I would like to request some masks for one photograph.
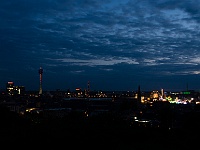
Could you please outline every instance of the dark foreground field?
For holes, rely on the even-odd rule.
[[[191,123],[189,128],[186,127],[182,128],[176,128],[172,129],[164,128],[154,128],[136,127],[132,127],[120,120],[114,120],[108,121],[108,119],[104,120],[102,117],[91,120],[74,119],[70,118],[60,119],[51,119],[36,123],[37,122],[32,123],[30,118],[29,120],[19,117],[16,113],[10,112],[3,108],[1,108],[1,117],[0,134],[1,138],[0,142],[2,146],[5,145],[8,147],[13,148],[21,147],[28,148],[38,148],[45,147],[46,149],[51,148],[51,149],[55,148],[58,149],[62,148],[67,149],[131,149],[175,149],[191,149],[199,146],[200,132],[195,124],[193,129]]]

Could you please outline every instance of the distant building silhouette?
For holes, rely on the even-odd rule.
[[[141,91],[140,86],[139,84],[137,94],[137,99],[139,105],[141,102]]]
[[[90,81],[88,81],[87,88],[87,98],[89,96],[90,90]]]

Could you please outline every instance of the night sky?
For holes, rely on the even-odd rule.
[[[0,0],[0,88],[5,89],[7,81],[13,81],[16,86],[25,86],[26,90],[39,90],[39,68],[43,67],[43,90],[54,90],[58,89],[65,90],[69,89],[74,90],[78,87],[86,90],[88,81],[90,82],[90,90],[137,90],[139,84],[142,91],[151,90],[160,90],[160,89],[177,91],[189,89],[194,90],[200,89],[200,0]]]

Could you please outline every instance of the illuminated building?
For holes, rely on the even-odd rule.
[[[15,91],[15,92],[13,93],[18,94],[20,95],[25,94],[25,87],[23,86],[16,86],[14,87]]]
[[[159,99],[161,95],[158,91],[152,91],[150,95],[150,99],[154,101],[160,100]]]
[[[39,70],[39,72],[38,70],[40,77],[40,83],[39,90],[39,94],[42,94],[42,78],[43,70],[41,66]]]
[[[23,86],[14,86],[14,82],[8,81],[10,82],[7,82],[6,86],[6,90],[8,95],[16,95],[16,94],[20,95],[25,93],[25,87]]]
[[[81,89],[82,88],[76,88],[76,97],[83,97],[83,93]]]
[[[7,82],[6,86],[6,90],[8,95],[14,95],[14,82],[8,81],[10,82]]]
[[[161,89],[161,95],[163,99],[164,96],[164,89]]]

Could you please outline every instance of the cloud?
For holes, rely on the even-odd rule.
[[[7,1],[3,0],[0,6],[0,12],[1,18],[0,22],[1,58],[0,70],[21,70],[22,73],[25,68],[32,71],[39,66],[43,66],[48,68],[48,72],[57,72],[53,69],[61,70],[65,73],[71,72],[83,74],[89,71],[89,67],[109,74],[115,71],[127,70],[132,74],[137,74],[143,78],[146,74],[151,75],[161,75],[165,76],[174,75],[198,74],[198,65],[200,64],[199,55],[200,57],[199,45],[200,29],[199,25],[200,21],[199,10],[200,0],[191,1],[157,0],[158,1],[136,0],[104,0],[100,1],[96,0],[36,0],[32,1],[20,0],[16,1],[12,0]],[[64,71],[67,66],[68,72]],[[85,67],[80,69],[79,67]]]
[[[66,63],[68,64],[66,65],[70,65],[85,66],[108,66],[115,65],[123,63],[128,64],[140,64],[134,60],[127,58],[116,58],[108,57],[110,58],[94,59],[85,59],[87,60],[81,59],[83,60],[79,59],[72,59],[68,58],[64,59],[56,59],[56,61],[60,61]]]

